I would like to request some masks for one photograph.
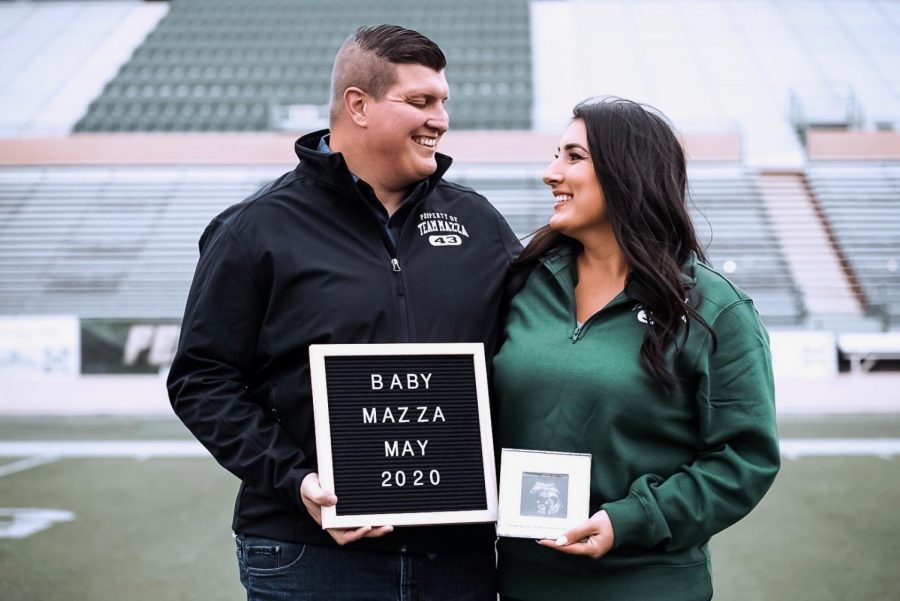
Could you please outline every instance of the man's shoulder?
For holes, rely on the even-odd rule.
[[[486,196],[473,188],[450,180],[440,179],[435,188],[438,197],[451,202],[461,202],[475,210],[480,209],[491,211],[495,211],[495,209]]]
[[[472,188],[453,181],[441,178],[437,184],[437,188],[444,188],[455,191],[461,194],[469,194],[484,198],[484,196]]]
[[[292,202],[301,201],[308,196],[307,190],[309,182],[295,171],[290,171],[264,184],[254,192],[239,202],[222,211],[214,220],[222,223],[226,223],[255,216],[263,209],[287,200]]]
[[[300,179],[295,171],[290,171],[264,184],[257,190],[242,200],[228,207],[213,218],[208,225],[201,238],[200,242],[201,248],[216,235],[236,227],[241,228],[251,226],[261,220],[266,221],[268,212],[266,209],[287,196],[297,195],[296,187],[299,183]]]

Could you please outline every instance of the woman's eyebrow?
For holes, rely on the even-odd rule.
[[[564,150],[579,149],[580,149],[585,152],[589,152],[586,148],[581,145],[577,143],[572,143],[565,145]]]

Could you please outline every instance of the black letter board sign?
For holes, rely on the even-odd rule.
[[[391,525],[407,525],[497,521],[497,489],[483,344],[451,343],[445,344],[394,344],[310,345],[310,361],[315,417],[319,477],[323,487],[334,491],[338,498],[337,506],[322,509],[322,528]]]

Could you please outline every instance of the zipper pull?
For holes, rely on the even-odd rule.
[[[392,258],[391,260],[392,268],[394,272],[401,272],[401,270],[398,259],[396,258]]]
[[[576,326],[573,332],[572,338],[571,342],[575,343],[577,340],[583,326]]]

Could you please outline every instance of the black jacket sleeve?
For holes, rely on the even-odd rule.
[[[282,500],[290,506],[303,509],[299,491],[301,480],[315,468],[312,461],[290,438],[269,414],[261,401],[250,397],[248,386],[254,367],[257,342],[266,304],[266,292],[254,281],[255,270],[228,224],[217,226],[214,222],[201,238],[201,254],[187,302],[178,349],[170,371],[167,384],[170,400],[177,415],[220,464],[252,488]]]

